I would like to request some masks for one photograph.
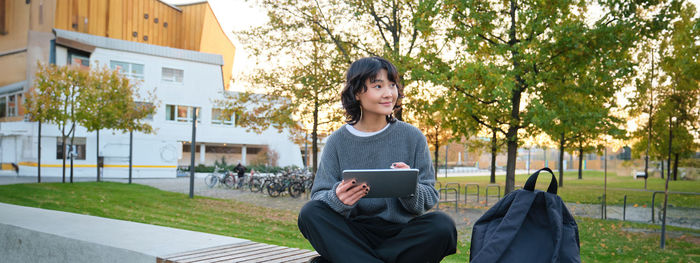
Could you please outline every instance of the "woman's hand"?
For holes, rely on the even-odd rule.
[[[410,166],[403,162],[394,162],[396,163],[392,163],[391,168],[394,169],[410,169]]]
[[[365,196],[366,196],[369,191],[369,186],[364,183],[358,185],[355,179],[348,181],[343,180],[336,189],[336,194],[340,201],[344,204],[350,206],[354,205],[360,199]]]

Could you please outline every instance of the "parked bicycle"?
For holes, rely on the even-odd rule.
[[[273,178],[270,184],[266,186],[267,193],[272,197],[278,197],[283,193],[288,192],[291,197],[295,198],[299,197],[304,190],[301,181],[296,178],[297,177],[288,173],[281,176]]]
[[[233,173],[229,171],[226,171],[216,166],[214,171],[205,177],[205,184],[210,188],[212,188],[218,184],[223,185],[229,189],[234,187],[236,183],[235,184],[235,179]]]

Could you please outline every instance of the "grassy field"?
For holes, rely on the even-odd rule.
[[[0,202],[78,213],[145,223],[242,238],[258,242],[308,249],[312,249],[296,228],[296,212],[265,208],[229,200],[198,197],[190,199],[184,194],[168,192],[142,185],[102,182],[104,183],[46,184],[21,184],[0,186]],[[667,242],[667,250],[658,249],[659,234],[654,232],[659,227],[642,224],[582,218],[576,218],[579,224],[583,262],[636,262],[700,262],[700,231],[672,227],[668,229],[673,233]],[[468,256],[469,240],[460,240],[457,254],[447,258],[442,262],[466,262]],[[471,229],[458,229],[461,237]],[[631,232],[625,229],[636,229]]]
[[[607,201],[609,205],[623,205],[623,196],[627,194],[627,205],[651,206],[652,191],[664,191],[665,181],[659,178],[649,178],[647,184],[647,191],[644,190],[644,180],[636,180],[630,176],[619,176],[609,172],[607,178]],[[565,202],[593,203],[600,204],[603,193],[604,172],[599,171],[583,171],[583,179],[579,180],[577,172],[564,172],[564,187],[559,188],[558,193]],[[448,182],[458,183],[462,186],[466,183],[476,183],[480,185],[481,201],[485,193],[485,186],[489,184],[489,176],[447,177],[438,177],[438,181],[444,184]],[[669,194],[669,206],[700,208],[700,195]],[[679,181],[669,181],[669,191],[682,192],[700,192],[700,181]],[[546,190],[551,177],[548,173],[543,173],[538,177],[537,189]],[[523,186],[529,175],[517,174],[514,184]],[[496,176],[496,183],[500,185],[503,192],[505,176]],[[660,207],[663,195],[657,194],[656,206]],[[475,188],[470,186],[469,193],[475,193]],[[559,181],[559,172],[555,171],[555,175]],[[489,195],[496,189],[489,189]],[[461,191],[463,197],[464,190],[462,187]]]

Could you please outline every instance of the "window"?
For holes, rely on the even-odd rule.
[[[0,117],[13,117],[19,115],[19,104],[22,99],[22,93],[17,93],[15,94],[0,96]]]
[[[0,117],[7,117],[6,107],[7,107],[6,97],[0,97]]]
[[[162,69],[162,81],[165,82],[181,84],[183,83],[184,73],[184,71],[180,69],[176,69],[164,67]]]
[[[66,139],[67,146],[65,150],[67,154],[66,158],[70,160],[71,154],[75,160],[86,160],[86,138],[79,138],[75,137],[74,140],[74,144],[70,146],[70,138]],[[56,159],[63,159],[63,154],[62,150],[63,146],[61,137],[57,137]]]
[[[8,33],[6,24],[7,25],[6,21],[10,14],[8,10],[9,8],[6,7],[6,0],[0,0],[0,35],[4,35]]]
[[[16,95],[14,94],[9,96],[8,95],[7,110],[7,117],[12,117],[17,115],[17,104]]]
[[[166,105],[166,120],[170,121],[185,122],[192,122],[192,107],[188,106],[176,105]],[[200,118],[201,107],[197,107],[197,122],[201,124],[201,116]]]
[[[175,120],[174,116],[175,108],[177,106],[173,105],[166,105],[166,120],[173,121]]]
[[[224,111],[221,109],[212,109],[212,121],[211,119],[212,124],[235,125],[234,124],[234,115],[224,116]]]
[[[68,55],[68,64],[73,65],[77,65],[83,68],[89,69],[89,58],[87,55],[83,55],[71,52]]]
[[[110,61],[110,67],[113,69],[117,69],[121,73],[128,77],[135,79],[139,79],[143,80],[144,78],[144,65],[142,64],[138,64],[119,61]]]

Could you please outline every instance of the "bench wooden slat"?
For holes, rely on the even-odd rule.
[[[207,260],[197,261],[197,263],[204,263],[225,262],[237,262],[244,258],[254,255],[257,255],[265,253],[273,253],[278,250],[284,249],[286,247],[281,247],[272,245],[268,245],[257,249],[242,253],[236,253],[228,254],[222,257],[212,258]]]
[[[236,258],[236,262],[264,262],[266,258],[270,257],[275,258],[279,258],[279,255],[282,254],[295,250],[294,248],[280,247],[278,247],[282,249],[280,249],[268,251],[262,252],[264,253],[255,254],[240,258]]]
[[[290,256],[291,257],[301,254],[304,252],[297,249],[293,249],[295,250],[290,250],[285,252],[281,252],[273,255],[261,257],[245,261],[240,261],[241,263],[258,262],[268,262],[272,260],[277,260],[279,259],[284,260],[288,260]]]
[[[302,254],[298,254],[294,256],[291,256],[286,258],[267,261],[268,263],[272,263],[293,262],[306,262],[313,257],[319,256],[318,252],[305,250],[306,251]]]
[[[233,244],[206,248],[172,254],[165,256],[156,258],[156,263],[204,263],[227,262],[305,262],[313,257],[318,256],[317,252],[308,250],[267,244],[254,242],[244,242]]]
[[[253,245],[258,243],[248,241],[247,242],[243,242],[239,243],[212,247],[205,248],[194,250],[183,252],[176,253],[159,257],[165,260],[170,259],[178,258],[190,255],[202,253],[207,253],[213,251],[217,251],[222,249]]]
[[[262,246],[260,243],[248,242],[244,244],[239,244],[227,246],[220,246],[212,248],[186,252],[180,253],[173,256],[166,257],[165,259],[171,261],[179,262],[180,261],[198,257],[211,254],[224,253],[228,251],[245,249]]]
[[[241,247],[234,249],[230,249],[218,252],[214,252],[209,254],[201,254],[195,257],[186,258],[184,259],[179,259],[175,262],[182,263],[201,262],[205,262],[210,261],[215,259],[229,256],[233,254],[246,253],[253,252],[265,249],[273,245],[258,243],[249,246]]]

